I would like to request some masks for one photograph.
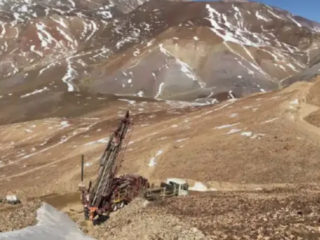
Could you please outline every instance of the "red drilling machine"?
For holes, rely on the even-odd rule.
[[[116,174],[124,158],[124,154],[128,144],[131,133],[133,129],[133,123],[128,111],[123,119],[122,118],[118,127],[111,136],[109,140],[106,148],[100,160],[100,165],[97,180],[93,183],[90,181],[88,189],[83,185],[80,186],[82,202],[84,206],[84,213],[87,220],[93,220],[96,216],[100,216],[117,210],[123,207],[139,195],[145,192],[146,189],[149,188],[149,184],[148,180],[138,175],[132,174],[127,174],[116,178]],[[83,183],[83,159],[82,164],[81,178]]]

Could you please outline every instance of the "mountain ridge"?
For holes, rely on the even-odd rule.
[[[239,97],[256,92],[277,89],[280,85],[279,80],[293,76],[307,67],[313,56],[303,51],[315,45],[313,52],[317,52],[319,43],[319,29],[309,22],[298,23],[288,12],[275,10],[260,3],[210,3],[194,2],[146,1],[127,14],[114,10],[114,5],[110,5],[108,12],[115,18],[105,18],[98,12],[94,15],[84,10],[82,19],[69,10],[62,16],[60,12],[42,11],[48,13],[48,17],[31,20],[30,24],[23,23],[18,26],[3,24],[2,31],[13,36],[23,30],[24,36],[17,42],[8,42],[2,37],[3,48],[0,76],[7,78],[0,81],[0,95],[21,91],[25,94],[36,86],[37,92],[44,88],[88,91],[103,93],[129,94],[139,96],[143,93],[145,97],[193,101],[197,100],[210,103],[215,102],[215,96],[226,95],[231,91],[235,96]],[[142,59],[144,66],[138,65],[134,68],[137,76],[128,77],[132,71],[127,70],[125,66],[134,66],[130,63],[137,63],[136,59]],[[210,58],[212,63],[218,64],[213,73],[208,66],[202,65]],[[229,65],[240,66],[232,72],[221,63]],[[207,55],[209,47],[217,52],[212,52],[211,56]],[[196,61],[189,59],[194,54],[198,54]],[[143,71],[151,68],[155,69],[145,75]],[[6,56],[6,52],[14,51],[14,55]],[[176,80],[170,79],[171,74],[176,74]],[[159,95],[160,87],[166,92]],[[243,73],[242,68],[247,68],[248,73]],[[200,40],[197,32],[204,36]],[[153,79],[157,72],[159,79]],[[232,60],[232,55],[240,60]],[[154,66],[147,67],[152,61]],[[217,80],[212,80],[212,76],[216,76]],[[212,87],[218,89],[212,92]],[[251,79],[256,73],[255,80]],[[103,16],[109,15],[105,11]],[[206,83],[210,87],[203,87]],[[190,46],[185,49],[181,46]],[[183,14],[180,9],[185,9]],[[219,43],[222,39],[223,45]],[[250,24],[256,22],[260,24]],[[67,88],[63,87],[62,82]]]

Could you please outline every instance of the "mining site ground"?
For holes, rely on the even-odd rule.
[[[20,229],[36,223],[35,214],[42,200],[69,214],[85,233],[98,239],[319,239],[320,200],[319,187],[320,172],[319,155],[320,131],[318,127],[320,100],[318,96],[320,81],[309,83],[301,82],[279,91],[257,94],[241,99],[231,99],[216,105],[200,106],[184,103],[165,101],[151,101],[121,97],[106,101],[98,99],[91,100],[95,110],[70,111],[63,107],[63,97],[59,98],[61,105],[60,110],[47,108],[31,118],[18,112],[4,111],[0,131],[0,195],[15,194],[23,201],[19,206],[0,205],[0,231]],[[156,183],[169,177],[186,178],[192,186],[201,183],[207,187],[207,191],[191,194],[187,196],[149,203],[142,199],[137,199],[120,211],[115,213],[102,225],[92,226],[85,224],[80,208],[80,196],[77,190],[80,177],[80,157],[83,153],[86,159],[85,182],[95,178],[98,166],[97,162],[105,146],[107,138],[116,125],[118,118],[127,108],[133,113],[135,126],[120,173],[139,173]],[[32,103],[9,97],[3,100],[8,104],[20,101],[20,108],[37,108],[36,103],[41,97],[34,95]],[[76,106],[88,96],[71,96]]]

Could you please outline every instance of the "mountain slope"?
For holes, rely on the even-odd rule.
[[[64,176],[66,169],[74,169],[73,159],[77,158],[81,148],[91,159],[98,157],[116,118],[122,115],[126,109],[130,109],[138,126],[122,172],[135,171],[156,180],[171,176],[183,177],[208,182],[221,181],[263,183],[296,181],[315,180],[319,175],[303,176],[301,172],[278,176],[279,171],[283,166],[274,161],[266,166],[265,158],[282,160],[293,156],[292,149],[302,145],[291,132],[296,128],[313,140],[317,137],[303,121],[288,122],[305,113],[291,113],[308,95],[309,85],[297,84],[280,91],[282,85],[287,86],[297,81],[314,79],[319,63],[319,29],[316,23],[291,15],[287,12],[256,3],[196,2],[162,1],[132,2],[132,10],[126,13],[119,10],[120,3],[110,3],[103,14],[95,9],[105,2],[69,2],[16,1],[10,6],[8,1],[2,6],[9,11],[2,12],[1,32],[0,105],[2,112],[0,118],[1,132],[1,167],[3,178],[9,176],[16,181],[38,171],[45,175],[44,170],[58,164],[65,164],[55,176]],[[305,141],[301,151],[301,161],[308,162],[317,152],[312,144]],[[163,156],[168,160],[157,163],[155,168],[149,168],[151,155]],[[189,143],[188,149],[202,157],[194,167],[194,154],[185,155],[183,143]],[[247,161],[251,170],[246,175],[236,172],[238,168],[246,166]],[[260,93],[237,102],[236,99],[253,93]],[[200,107],[203,105],[217,103],[227,100],[223,105]],[[307,169],[318,169],[311,159]],[[297,106],[291,106],[295,98],[300,99]],[[292,169],[298,169],[300,163],[293,162]],[[176,100],[201,102],[199,104],[182,102]],[[48,155],[52,161],[48,162],[42,154]],[[306,148],[314,150],[304,156]],[[31,182],[21,181],[22,186],[26,186]],[[266,130],[266,124],[272,124],[272,128]],[[150,147],[143,140],[154,143]],[[264,94],[259,94],[272,90],[279,90]],[[229,166],[237,159],[237,165]],[[305,109],[314,109],[304,104]],[[276,124],[274,119],[283,119]],[[213,166],[210,171],[206,171],[208,166]],[[213,177],[212,171],[217,172]],[[318,85],[312,86],[316,90]],[[25,8],[29,11],[19,10]]]
[[[301,18],[297,18],[284,11],[256,3],[188,2],[151,1],[137,7],[141,2],[133,0],[131,12],[126,14],[119,10],[118,5],[112,1],[101,10],[97,10],[92,1],[73,4],[67,1],[53,7],[51,2],[28,1],[28,12],[22,10],[17,13],[17,9],[26,9],[25,3],[17,1],[15,7],[6,9],[12,14],[3,16],[1,45],[0,95],[12,93],[25,94],[43,89],[69,91],[87,91],[95,93],[127,94],[144,97],[193,101],[197,100],[212,103],[228,98],[239,97],[256,92],[277,89],[282,80],[295,75],[306,69],[314,59],[319,47],[319,28],[311,22]],[[99,1],[97,6],[101,6],[107,1]]]
[[[319,177],[319,165],[316,159],[319,152],[319,100],[317,94],[320,84],[316,82],[295,84],[282,91],[259,94],[239,100],[231,99],[224,103],[204,107],[172,101],[147,101],[140,98],[113,97],[108,98],[69,93],[63,96],[51,93],[32,95],[25,98],[5,97],[2,109],[1,122],[12,120],[14,124],[1,125],[0,134],[0,181],[0,188],[3,193],[12,189],[25,190],[27,195],[42,194],[42,191],[66,191],[65,187],[74,189],[79,178],[79,155],[86,154],[86,179],[93,179],[96,175],[98,160],[108,139],[109,134],[116,125],[119,117],[128,109],[132,112],[135,126],[120,173],[138,173],[149,178],[153,182],[170,177],[178,177],[198,181],[217,189],[230,189],[255,188],[259,186],[274,186],[292,183],[318,182]],[[29,190],[27,190],[37,182],[37,189]],[[14,103],[16,108],[5,107]],[[69,180],[71,185],[65,185]]]
[[[248,1],[191,2],[156,0],[151,1],[135,0],[3,0],[0,4],[0,197],[15,193],[23,203],[14,207],[0,202],[0,232],[23,228],[35,223],[35,210],[43,200],[69,214],[84,232],[99,239],[181,238],[190,239],[277,238],[319,239],[317,220],[320,164],[318,160],[320,131],[320,79],[318,75],[320,67],[320,28],[318,24],[276,8]],[[99,160],[112,132],[128,109],[133,117],[134,127],[119,173],[138,173],[157,184],[169,177],[187,179],[193,191],[216,191],[204,193],[190,192],[190,196],[147,204],[138,199],[117,213],[112,213],[106,224],[91,227],[83,222],[83,214],[76,210],[84,208],[79,200],[80,155],[85,155],[85,183],[96,178]]]

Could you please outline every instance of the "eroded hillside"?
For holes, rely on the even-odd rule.
[[[0,231],[16,230],[35,223],[35,212],[42,200],[65,212],[88,234],[98,239],[193,239],[263,239],[299,239],[317,239],[319,235],[317,219],[319,214],[318,199],[320,172],[319,156],[320,118],[319,78],[320,28],[318,24],[276,8],[248,1],[196,2],[154,0],[149,1],[95,0],[68,1],[16,0],[0,3],[0,86],[0,197],[13,193],[20,197],[22,204],[13,207],[0,203]],[[208,193],[192,193],[187,197],[148,204],[140,199],[115,214],[101,226],[88,226],[76,209],[82,208],[79,199],[78,185],[80,178],[80,156],[85,154],[85,182],[95,179],[101,155],[119,119],[128,109],[133,117],[134,129],[119,173],[139,173],[155,184],[169,177],[187,179],[192,188]]]
[[[0,16],[2,20],[0,42],[3,46],[1,50],[0,83],[0,95],[6,95],[14,93],[21,95],[50,90],[115,94],[122,94],[150,98],[207,102],[212,103],[233,97],[239,97],[254,93],[278,89],[283,81],[292,83],[300,79],[296,75],[308,70],[315,62],[319,53],[319,25],[302,18],[293,16],[287,12],[258,3],[194,2],[162,1],[149,1],[141,5],[142,1],[125,2],[129,5],[124,6],[122,1],[115,2],[109,1],[61,1],[56,3],[39,1],[16,1],[12,4],[4,2],[2,6],[6,11]],[[123,13],[122,8],[128,8]]]

